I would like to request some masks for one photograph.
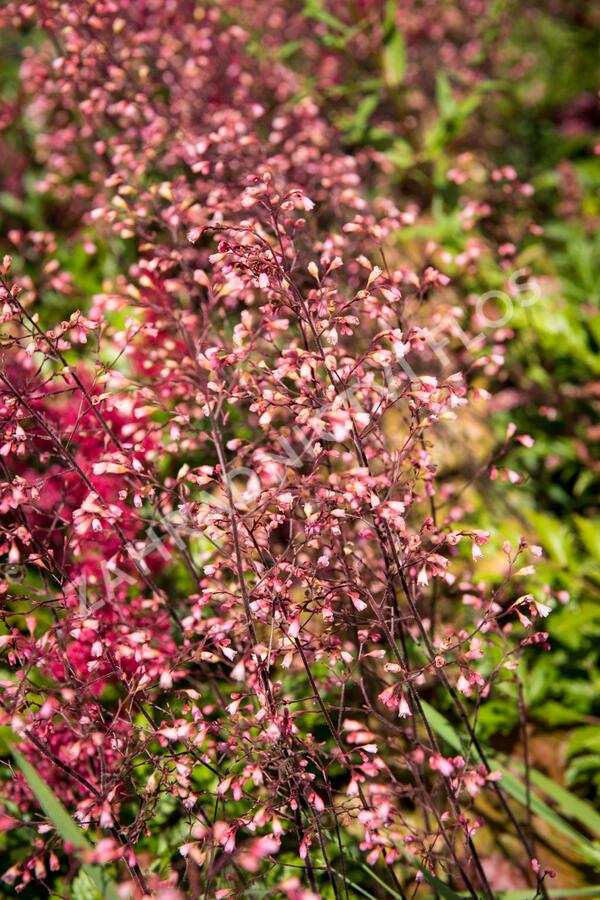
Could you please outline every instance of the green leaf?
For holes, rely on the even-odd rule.
[[[417,869],[422,872],[424,878],[439,895],[447,900],[460,900],[460,896],[447,885],[422,866],[415,857],[405,852],[404,854]],[[388,885],[379,878],[377,874],[364,864],[362,864],[362,868],[377,882],[383,887],[388,894],[397,900],[401,900],[401,896]]]
[[[338,121],[338,125],[347,133],[348,140],[358,143],[362,141],[366,132],[370,118],[380,102],[377,94],[369,94],[363,98],[356,108],[352,116],[345,116]]]
[[[456,106],[451,86],[448,77],[444,72],[440,71],[436,78],[436,100],[442,117],[449,118],[455,113]]]
[[[385,79],[387,83],[390,87],[397,87],[401,85],[406,71],[406,48],[403,35],[395,28],[393,34],[385,45],[383,51],[383,67]]]
[[[309,18],[313,18],[332,29],[345,35],[349,30],[347,26],[342,21],[331,14],[319,0],[304,0],[304,6],[303,15]]]
[[[400,169],[406,169],[413,165],[415,158],[415,154],[410,144],[405,140],[398,138],[386,152],[386,156]]]
[[[530,798],[531,809],[534,815],[538,816],[560,833],[574,843],[580,852],[590,858],[597,854],[593,846],[583,835],[571,826],[549,806],[531,791]],[[527,801],[527,792],[524,784],[502,764],[495,760],[493,764],[494,768],[501,772],[502,778],[500,785],[511,797],[525,806]]]
[[[25,777],[30,788],[43,810],[63,839],[70,842],[77,848],[88,850],[92,849],[92,845],[82,830],[69,815],[59,799],[55,796],[47,785],[40,777],[34,768],[16,748],[12,747],[11,752],[18,766]]]
[[[544,723],[550,729],[575,725],[585,722],[586,718],[586,714],[576,709],[570,708],[557,701],[550,700],[539,705],[535,711],[535,718]],[[565,691],[567,690],[567,686],[565,686]]]
[[[388,885],[370,868],[366,864],[361,864],[361,866],[365,872],[367,872],[371,878],[377,882],[388,894],[397,900],[402,900],[401,896]]]
[[[446,718],[426,701],[421,700],[421,705],[430,725],[437,734],[441,737],[458,753],[464,754],[464,749],[460,738],[456,731]]]
[[[70,888],[72,900],[102,900],[102,896],[98,891],[93,883],[83,870],[80,870],[71,884]]]
[[[593,520],[589,520],[579,515],[575,515],[574,520],[580,535],[582,542],[587,550],[595,560],[600,561],[600,523],[597,519]]]
[[[425,879],[429,884],[439,895],[447,900],[460,900],[460,896],[447,885],[424,868],[420,866],[419,867]]]
[[[585,897],[596,897],[600,896],[600,884],[599,886],[576,889],[571,888],[550,890],[547,892],[550,898],[558,900],[558,898],[564,898],[564,900],[570,900],[570,898]],[[498,900],[531,900],[532,891],[530,890],[515,890],[498,893]]]
[[[368,900],[377,900],[377,898],[362,887],[346,877],[345,883],[351,887],[361,895],[368,898]],[[342,881],[344,880],[342,875],[338,872],[336,870],[332,869],[335,875]]]
[[[589,804],[535,769],[532,769],[530,773],[531,782],[555,802],[563,814],[580,822],[585,828],[594,832],[600,838],[600,814]],[[524,774],[524,768],[516,763],[516,768]]]
[[[61,802],[40,777],[35,769],[16,748],[11,747],[12,754],[17,764],[24,776],[30,788],[46,815],[50,820],[64,841],[69,841],[76,849],[88,851],[92,850],[93,846],[81,828],[71,817]],[[82,868],[99,892],[101,896],[107,900],[119,900],[116,884],[100,866],[83,863]]]
[[[552,558],[563,567],[568,567],[572,552],[570,534],[568,527],[550,515],[530,511],[527,515],[541,542],[546,548]]]
[[[567,747],[567,757],[569,758],[578,753],[584,751],[588,751],[600,753],[600,726],[586,726],[575,730],[570,736]]]

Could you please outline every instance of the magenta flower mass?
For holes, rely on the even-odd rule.
[[[11,2],[2,9],[7,86],[0,97],[1,174],[0,549],[3,555],[0,738],[4,765],[0,826],[6,896],[161,898],[470,898],[585,896],[598,880],[598,814],[576,766],[585,749],[588,773],[598,772],[592,636],[599,620],[594,493],[600,466],[589,440],[599,399],[579,370],[593,350],[575,328],[588,316],[594,342],[600,333],[590,250],[599,207],[598,126],[584,74],[570,76],[557,99],[549,69],[563,34],[588,53],[599,16],[567,2],[513,6],[489,2],[221,3],[169,0]],[[540,751],[560,734],[562,771]],[[589,685],[569,718],[569,689],[584,677]],[[535,149],[528,135],[536,126],[547,131]]]

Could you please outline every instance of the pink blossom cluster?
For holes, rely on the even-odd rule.
[[[394,864],[445,870],[474,897],[494,895],[477,847],[478,816],[472,803],[481,790],[508,810],[498,774],[489,764],[471,723],[470,706],[491,691],[498,672],[514,670],[522,647],[547,637],[530,629],[549,609],[521,591],[519,580],[537,548],[505,546],[506,580],[492,592],[476,574],[489,534],[471,527],[456,483],[439,478],[437,424],[452,420],[477,393],[466,370],[443,373],[427,334],[453,334],[462,312],[451,301],[447,277],[432,264],[433,246],[416,266],[397,252],[392,236],[418,218],[416,206],[368,196],[368,173],[378,156],[347,155],[313,99],[298,99],[299,81],[281,62],[261,61],[248,50],[249,34],[231,17],[237,4],[198,4],[184,0],[61,1],[4,8],[6,24],[25,30],[37,23],[46,38],[25,50],[21,69],[24,107],[34,127],[38,191],[51,196],[71,225],[70,240],[93,258],[108,246],[119,267],[90,298],[56,257],[52,233],[17,232],[1,274],[2,362],[0,373],[1,550],[5,558],[1,725],[9,725],[29,759],[78,821],[102,832],[92,860],[118,862],[136,896],[185,890],[181,865],[168,886],[147,871],[135,848],[151,829],[160,797],[173,796],[190,828],[180,856],[203,871],[207,895],[230,896],[246,878],[278,865],[278,853],[292,849],[301,861],[301,876],[281,867],[279,889],[290,898],[318,897],[319,857],[337,897],[340,889],[327,849],[354,834],[369,866],[385,860],[389,881],[401,890]],[[22,886],[58,866],[55,833],[35,814],[32,856],[4,878]],[[465,754],[449,754],[428,720],[423,698],[441,696],[467,738]],[[42,303],[51,290],[77,311],[49,328]],[[21,775],[5,789],[26,819],[37,807]],[[501,652],[493,672],[479,665],[491,645]],[[527,836],[513,817],[517,837],[532,857]]]

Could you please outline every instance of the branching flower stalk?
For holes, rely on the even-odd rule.
[[[310,900],[325,889],[338,898],[353,896],[346,869],[349,846],[402,897],[412,896],[425,870],[475,897],[495,895],[479,841],[481,792],[502,809],[528,860],[534,857],[533,838],[509,803],[469,715],[531,643],[545,645],[547,635],[534,629],[548,609],[522,590],[521,563],[538,549],[506,545],[506,579],[494,593],[476,575],[489,534],[470,526],[459,483],[441,478],[434,454],[441,424],[482,394],[457,355],[455,372],[445,374],[427,336],[455,335],[462,311],[448,301],[449,278],[428,263],[410,266],[394,237],[419,217],[418,209],[368,197],[368,173],[382,161],[375,152],[349,156],[312,99],[297,100],[298,80],[286,67],[260,61],[248,51],[249,34],[213,5],[174,1],[46,3],[9,5],[2,15],[13,28],[40,28],[40,45],[26,47],[22,63],[23,100],[36,128],[31,160],[43,173],[37,190],[52,195],[75,227],[72,240],[92,256],[113,245],[118,267],[90,297],[48,253],[52,235],[15,233],[13,259],[4,259],[0,284],[1,320],[0,403],[0,548],[6,559],[0,646],[6,659],[0,724],[10,726],[24,753],[78,821],[100,837],[91,861],[113,866],[132,896],[183,897],[191,884],[201,883],[205,896],[242,896],[254,882],[271,876],[285,897]],[[22,888],[54,866],[56,837],[40,818],[26,781],[17,775],[4,794],[36,834],[31,855],[3,877]],[[160,832],[160,803],[174,803],[188,833],[173,848],[169,879],[140,852],[145,837]],[[450,756],[426,714],[425,701],[450,709],[465,738],[465,756]],[[52,289],[77,307],[63,322],[48,322],[42,299]],[[543,896],[546,873],[538,866],[534,887]],[[498,663],[486,676],[486,653]]]

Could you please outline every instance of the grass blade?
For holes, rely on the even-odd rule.
[[[415,857],[405,854],[408,858],[411,864],[423,874],[424,878],[437,894],[446,900],[461,900],[461,896],[422,866]],[[389,886],[382,881],[377,874],[364,864],[362,864],[362,868],[392,896],[396,900],[401,900],[400,895]]]
[[[542,800],[532,792],[530,796],[532,812],[544,820],[556,830],[574,843],[580,850],[587,854],[594,853],[594,849],[586,837],[575,829]],[[512,773],[496,760],[492,763],[502,775],[501,785],[509,795],[522,804],[526,806],[527,794],[525,785]]]
[[[460,900],[460,895],[453,891],[450,887],[434,876],[427,870],[422,867],[419,867],[425,879],[428,883],[436,892],[438,894],[446,900]]]
[[[370,868],[365,864],[361,864],[361,866],[366,873],[374,880],[391,896],[396,900],[402,900],[401,896],[388,885]]]
[[[596,898],[600,897],[600,885],[596,886],[579,889],[570,888],[549,890],[548,894],[551,900],[571,900],[571,898],[586,897],[591,897]],[[529,890],[516,890],[501,892],[498,896],[498,900],[531,900],[531,889]]]
[[[600,815],[592,806],[546,776],[533,768],[530,773],[531,782],[555,802],[564,815],[576,820],[586,828],[594,832],[600,838]],[[519,764],[514,765],[519,771],[524,773],[524,768]]]
[[[64,841],[70,842],[76,849],[86,851],[92,850],[93,846],[81,828],[71,817],[60,800],[56,797],[48,786],[40,777],[35,769],[18,750],[12,747],[11,751],[16,763],[23,774],[31,790],[44,812]],[[83,863],[82,868],[102,896],[108,900],[119,900],[116,884],[100,866]]]

